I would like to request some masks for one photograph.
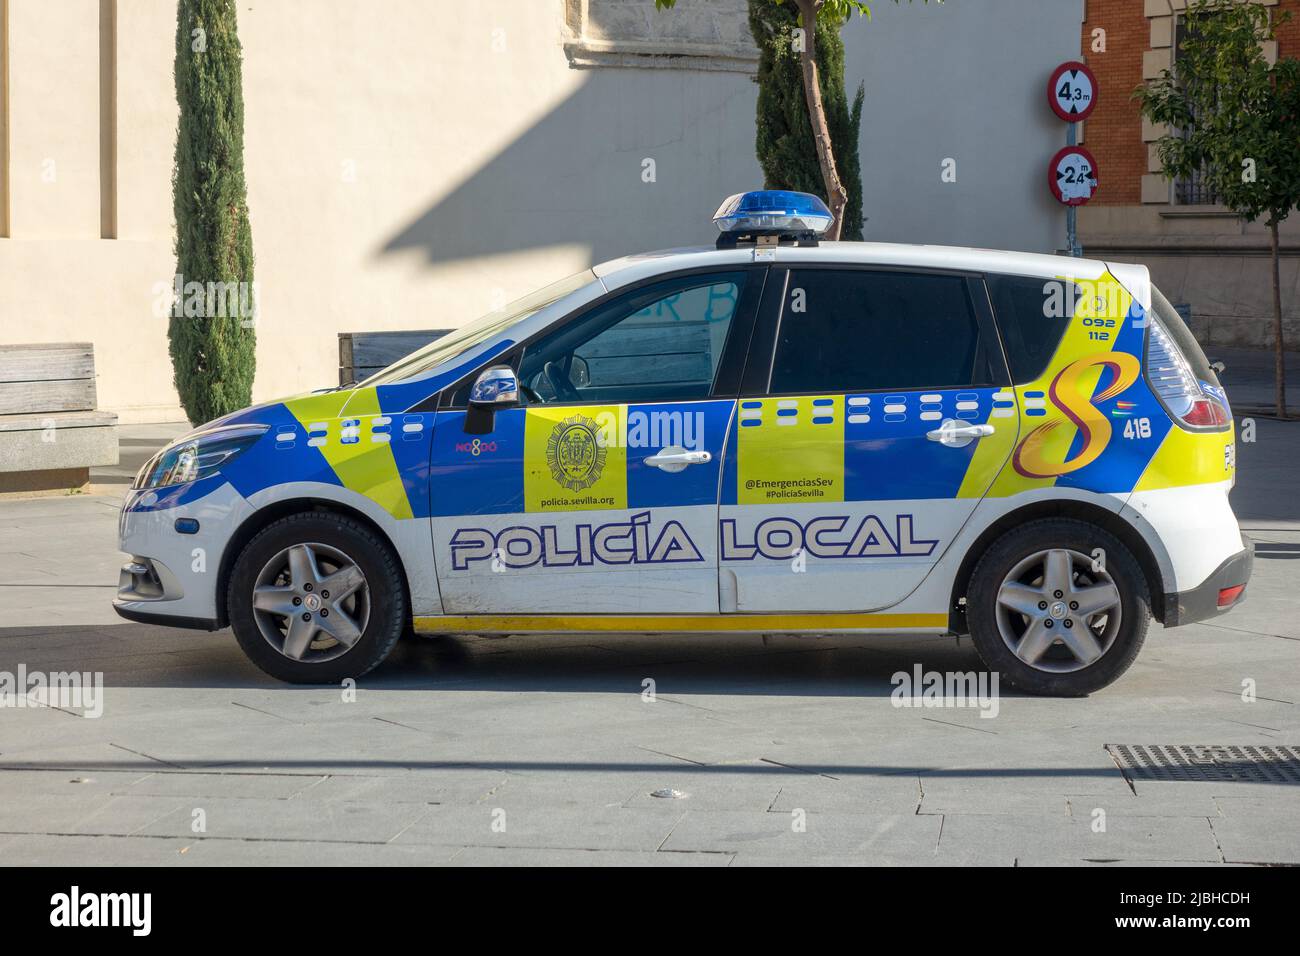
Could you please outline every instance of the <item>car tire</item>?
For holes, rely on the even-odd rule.
[[[1051,518],[1030,521],[996,538],[976,564],[966,592],[966,613],[972,639],[985,664],[1014,687],[1033,694],[1068,697],[1085,696],[1112,683],[1128,669],[1142,647],[1149,626],[1151,597],[1145,576],[1131,552],[1113,535],[1089,523],[1075,519]]]
[[[289,683],[336,684],[347,678],[360,678],[383,661],[409,624],[408,604],[400,565],[390,546],[366,525],[352,518],[325,511],[289,515],[268,525],[245,546],[232,567],[227,590],[227,612],[238,643],[253,663],[270,676]]]

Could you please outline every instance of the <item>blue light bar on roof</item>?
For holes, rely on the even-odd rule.
[[[748,191],[730,196],[719,206],[713,220],[722,233],[764,233],[788,234],[810,233],[821,236],[829,227],[834,219],[825,204],[819,197],[808,193],[780,190]]]

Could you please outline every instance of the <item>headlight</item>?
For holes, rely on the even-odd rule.
[[[138,474],[133,485],[133,489],[152,489],[188,483],[208,477],[248,448],[269,429],[267,425],[233,425],[216,428],[194,435],[166,448],[147,462]]]

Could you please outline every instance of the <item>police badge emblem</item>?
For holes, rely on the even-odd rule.
[[[547,442],[546,460],[555,481],[570,491],[581,491],[591,487],[600,477],[606,462],[606,450],[601,443],[599,426],[591,419],[576,415],[560,422],[553,430]]]

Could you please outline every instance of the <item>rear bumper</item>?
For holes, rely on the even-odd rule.
[[[1225,613],[1238,605],[1245,599],[1246,593],[1244,589],[1229,605],[1220,607],[1218,603],[1220,593],[1223,589],[1243,586],[1248,583],[1253,568],[1254,548],[1253,542],[1243,534],[1244,549],[1228,558],[1199,586],[1188,591],[1165,594],[1165,627],[1173,627],[1213,618]]]

